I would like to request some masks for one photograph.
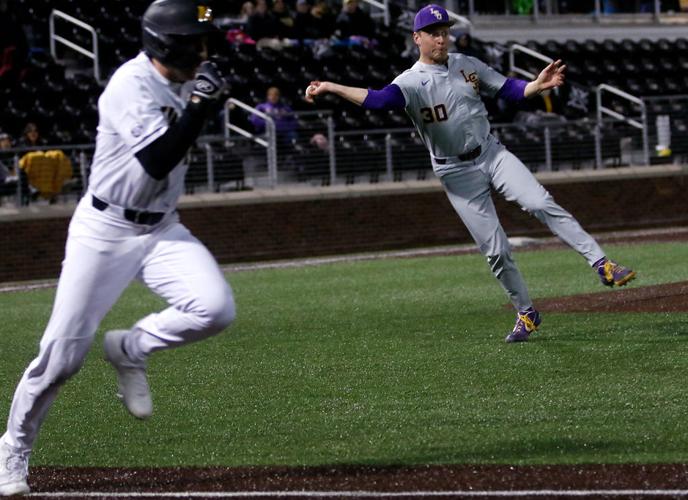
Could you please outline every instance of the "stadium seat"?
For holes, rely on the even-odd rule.
[[[671,42],[664,38],[656,40],[653,44],[654,52],[656,54],[668,55],[674,50]]]
[[[248,44],[226,45],[218,62],[231,83],[231,95],[253,105],[264,101],[266,87],[277,84],[282,90],[285,102],[290,102],[295,109],[332,109],[337,130],[358,130],[376,128],[408,128],[413,126],[403,111],[375,112],[362,110],[333,95],[322,96],[314,108],[302,100],[303,85],[311,80],[320,79],[346,82],[358,86],[380,88],[416,62],[413,56],[404,56],[406,35],[391,27],[378,26],[377,44],[369,46],[335,46],[315,59],[311,47],[292,46],[279,51]],[[638,95],[661,95],[682,93],[688,86],[688,40],[623,40],[619,42],[608,39],[603,41],[548,40],[543,42],[528,41],[526,45],[550,56],[562,58],[568,66],[570,80],[592,87],[600,83],[610,83]],[[47,127],[47,133],[60,139],[83,142],[93,137],[97,119],[96,99],[102,90],[91,75],[71,72],[66,78],[64,68],[50,59],[46,42],[42,50],[32,51],[26,79],[11,88],[2,111],[0,126],[8,130],[4,123],[11,117],[13,122],[23,123],[32,113],[43,114],[47,120],[61,120],[63,126]],[[37,40],[45,36],[45,19],[55,4],[95,25],[100,37],[103,74],[107,75],[125,60],[135,55],[140,45],[140,17],[150,1],[81,2],[77,0],[16,0],[23,21],[32,26]],[[405,159],[410,165],[427,167],[427,152],[416,136],[411,143],[394,144],[395,154],[404,156],[411,150],[418,158]],[[528,157],[529,152],[542,145],[542,138],[522,131],[505,135],[517,147],[522,147],[528,161],[539,162],[541,157]],[[69,35],[90,47],[90,34],[84,30],[60,24]],[[495,60],[504,62],[504,50],[493,43],[475,40],[475,45],[483,51],[494,48]],[[370,153],[372,143],[380,146],[380,135],[352,143]],[[625,113],[637,113],[627,101],[614,101],[611,107]],[[502,111],[491,103],[487,103],[492,120],[500,120]],[[588,141],[590,136],[579,131],[568,137],[567,141]],[[300,145],[296,155],[316,154],[311,146]],[[525,67],[535,73],[542,69],[542,63],[524,62]],[[246,119],[238,112],[231,118],[238,123]],[[360,156],[352,155],[350,161],[361,162]],[[344,144],[338,144],[338,150],[347,150]],[[42,75],[37,80],[32,74]]]
[[[600,48],[605,57],[612,58],[617,57],[620,51],[619,45],[616,41],[609,39],[605,39],[602,43]]]

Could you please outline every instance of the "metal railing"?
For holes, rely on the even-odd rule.
[[[301,139],[293,144],[293,155],[283,154],[277,166],[280,182],[296,182],[312,180],[322,184],[352,183],[361,178],[373,182],[380,180],[398,180],[410,172],[415,176],[425,176],[421,171],[430,169],[429,157],[425,147],[413,128],[384,128],[364,130],[354,125],[354,130],[335,130],[333,120],[322,111],[294,114],[320,117],[311,128],[304,123],[299,130]],[[588,119],[556,122],[497,124],[493,126],[494,133],[533,170],[554,170],[572,168],[601,168],[608,165],[630,164],[634,162],[633,153],[643,140],[633,127],[619,128],[617,119]],[[318,142],[314,140],[317,135],[322,136]],[[254,168],[251,175],[257,175]]]
[[[448,11],[448,14],[451,19],[455,21],[454,28],[460,28],[468,30],[470,32],[472,29],[472,22],[466,17],[458,14],[452,11]]]
[[[53,9],[49,17],[49,26],[50,50],[51,56],[59,63],[63,61],[57,57],[57,50],[56,43],[58,42],[93,60],[93,66],[94,76],[99,85],[104,82],[101,78],[98,39],[97,33],[94,27],[84,22],[57,9]],[[91,33],[91,50],[89,50],[57,34],[55,28],[55,22],[56,18],[64,20],[77,26]]]
[[[382,17],[383,22],[385,26],[390,26],[390,21],[389,0],[384,0],[381,2],[377,0],[364,0],[364,2],[373,8],[378,10],[371,12],[371,17],[374,18]]]
[[[272,188],[277,184],[277,140],[275,123],[272,117],[234,98],[231,98],[226,101],[224,106],[225,122],[224,131],[227,142],[230,142],[230,131],[233,131],[253,141],[266,149],[269,182]],[[265,121],[266,133],[264,138],[238,126],[231,123],[231,110],[236,107],[240,108],[260,118]]]
[[[604,117],[608,116],[628,124],[640,130],[642,138],[643,164],[650,165],[647,117],[646,106],[642,99],[607,84],[601,84],[595,88],[596,96],[596,112],[597,122],[595,126],[596,162],[596,168],[603,168],[601,145],[601,131]],[[512,44],[509,48],[509,64],[511,72],[533,80],[537,75],[531,71],[516,65],[516,53],[521,53],[549,64],[553,62],[553,58],[518,44]],[[640,121],[611,109],[603,104],[602,96],[603,92],[609,92],[640,107]],[[549,129],[544,129],[547,134]]]
[[[597,116],[598,128],[605,114],[606,115],[628,124],[642,131],[642,143],[644,164],[649,166],[650,162],[646,106],[642,99],[634,96],[616,88],[605,84],[600,84],[596,89],[597,111]],[[640,121],[634,119],[603,105],[602,96],[603,92],[608,92],[615,95],[636,105],[640,108]],[[598,161],[598,169],[601,165],[601,161]]]
[[[223,133],[226,144],[230,144],[232,139],[230,132],[234,132],[265,148],[269,187],[274,187],[278,182],[279,174],[277,164],[280,159],[280,150],[289,149],[292,145],[284,142],[289,140],[279,135],[273,118],[266,114],[234,98],[229,98],[224,105],[225,115],[225,120]],[[336,174],[336,159],[333,142],[335,126],[331,111],[309,111],[294,113],[295,117],[302,121],[310,119],[315,121],[314,128],[326,138],[328,151],[328,163],[331,183],[334,183]],[[231,122],[231,112],[232,108],[238,108],[251,115],[255,115],[266,122],[265,134],[258,134]],[[311,128],[311,124],[301,124],[299,128],[304,132]]]
[[[221,134],[201,137],[189,153],[186,180],[186,193],[219,192],[302,183],[321,185],[329,185],[431,178],[433,174],[428,152],[416,130],[410,127],[344,130],[336,130],[330,113],[318,112],[296,113],[299,118],[298,139],[277,149],[273,166],[269,165],[266,139],[246,131],[228,136]],[[555,122],[494,124],[491,132],[532,171],[550,171],[574,169],[590,169],[637,164],[642,143],[647,140],[640,129],[629,122],[612,117],[607,119],[588,119]],[[54,145],[45,147],[4,150],[0,159],[8,165],[11,160],[15,167],[16,192],[3,195],[2,199],[18,206],[33,203],[26,180],[20,176],[19,161],[24,152],[39,150],[61,149],[72,159],[73,178],[57,201],[62,202],[77,199],[87,190],[94,145]],[[677,148],[688,155],[688,144],[676,143]]]
[[[537,75],[527,70],[516,65],[515,56],[517,52],[519,52],[536,59],[546,62],[547,64],[551,64],[554,60],[552,58],[533,50],[518,44],[512,44],[509,48],[509,59],[510,71],[526,77],[526,78],[535,79]]]

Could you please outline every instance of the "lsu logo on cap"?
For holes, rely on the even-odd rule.
[[[442,20],[443,17],[441,12],[433,8],[431,8],[430,11],[438,20]]]
[[[198,5],[197,8],[198,17],[197,17],[199,22],[210,22],[213,20],[212,13],[212,9],[206,6],[202,5]]]

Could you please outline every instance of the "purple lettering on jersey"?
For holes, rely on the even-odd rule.
[[[504,84],[498,92],[497,96],[505,99],[509,101],[517,102],[525,99],[524,92],[528,82],[518,79],[508,78]]]
[[[390,84],[379,90],[368,89],[368,93],[362,104],[363,108],[368,109],[388,110],[391,109],[404,109],[406,105],[405,99],[399,87],[395,84]]]

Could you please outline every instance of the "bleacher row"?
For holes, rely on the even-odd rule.
[[[688,87],[688,40],[684,39],[673,40],[661,39],[654,41],[647,39],[634,40],[626,39],[619,41],[609,39],[602,41],[588,40],[581,42],[570,40],[559,42],[551,40],[544,43],[529,41],[525,45],[529,48],[554,58],[563,58],[567,65],[568,74],[571,79],[590,87],[603,83],[622,89],[636,96],[648,96],[678,94],[683,93]]]

